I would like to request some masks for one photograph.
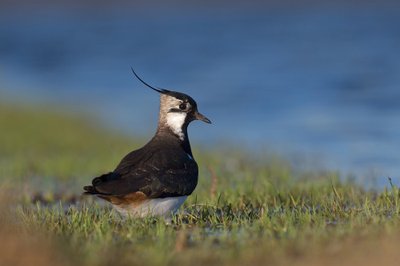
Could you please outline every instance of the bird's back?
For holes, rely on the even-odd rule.
[[[142,148],[134,151],[126,155],[121,161],[114,171],[96,178],[92,182],[92,187],[89,192],[94,192],[102,197],[113,196],[124,196],[131,193],[140,192],[149,198],[158,198],[182,196],[190,195],[196,187],[198,178],[198,168],[197,164],[194,160],[190,151],[185,151],[184,147],[177,141],[172,139],[167,141],[165,137],[161,139],[154,138]]]

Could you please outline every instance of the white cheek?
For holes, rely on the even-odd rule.
[[[167,124],[172,131],[182,140],[184,139],[184,134],[182,130],[183,125],[185,122],[186,117],[186,113],[171,112],[173,113],[167,113]]]

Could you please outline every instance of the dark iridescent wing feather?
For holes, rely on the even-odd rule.
[[[156,198],[189,195],[192,193],[197,184],[198,170],[196,162],[190,157],[178,146],[169,145],[171,146],[160,145],[156,143],[150,143],[147,147],[132,152],[126,156],[124,158],[113,172],[98,177],[93,180],[92,188],[86,187],[87,192],[92,193],[88,190],[94,191],[98,194],[106,195],[121,196],[136,192],[143,192],[148,198]]]

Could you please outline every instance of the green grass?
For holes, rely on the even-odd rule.
[[[352,263],[365,250],[372,250],[376,256],[364,261],[363,265],[377,261],[387,261],[390,256],[398,253],[396,249],[390,254],[398,240],[392,238],[399,235],[399,191],[396,187],[380,192],[366,191],[354,184],[342,182],[333,174],[318,175],[312,173],[308,176],[293,172],[289,164],[283,160],[271,155],[256,159],[249,157],[247,152],[229,149],[207,151],[195,149],[194,155],[200,166],[200,182],[194,193],[183,206],[182,213],[175,216],[169,224],[158,218],[136,219],[121,219],[108,205],[89,197],[81,197],[81,187],[90,182],[93,177],[113,169],[123,155],[143,144],[146,140],[122,136],[104,129],[97,125],[87,123],[87,119],[30,107],[18,108],[0,105],[0,180],[3,185],[0,232],[5,240],[1,245],[0,262],[22,263],[27,256],[46,265],[56,264],[75,265],[151,265],[325,265],[343,258]],[[5,252],[3,246],[13,242],[12,247]],[[26,255],[10,255],[14,249],[25,252],[14,253]]]

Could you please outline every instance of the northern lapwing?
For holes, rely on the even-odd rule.
[[[133,73],[139,81],[160,94],[160,105],[158,127],[154,137],[145,145],[141,148],[131,152],[124,157],[114,171],[92,179],[92,185],[84,187],[85,194],[91,194],[110,202],[122,215],[134,217],[159,216],[167,217],[176,212],[186,199],[195,190],[198,180],[198,166],[193,156],[187,130],[189,123],[195,120],[200,120],[210,124],[212,122],[198,111],[196,101],[187,94],[160,88],[156,88],[143,81],[132,68]]]

